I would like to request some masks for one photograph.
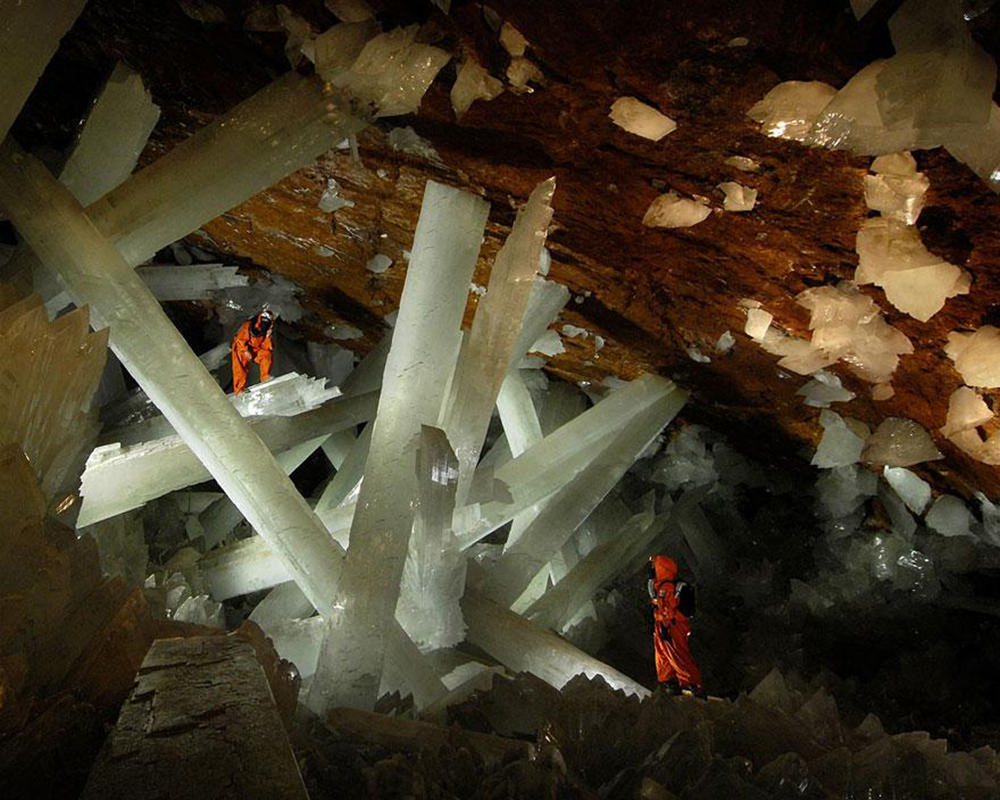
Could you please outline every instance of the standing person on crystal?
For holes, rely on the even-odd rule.
[[[261,383],[270,380],[273,351],[272,336],[275,316],[269,306],[265,304],[260,312],[252,316],[244,322],[233,339],[232,348],[233,393],[239,395],[246,386],[250,364],[256,362],[259,366]]]
[[[653,607],[654,625],[654,650],[658,684],[670,694],[680,694],[682,689],[690,689],[694,695],[705,698],[707,694],[702,687],[701,675],[689,648],[690,623],[688,618],[694,615],[694,590],[692,586],[678,579],[678,566],[670,557],[661,554],[649,557],[649,578],[647,586]]]

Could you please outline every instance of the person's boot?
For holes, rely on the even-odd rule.
[[[673,679],[668,681],[659,683],[659,687],[667,696],[677,696],[681,694],[681,688],[679,682],[675,679]]]
[[[692,687],[691,691],[692,691],[693,696],[700,699],[707,700],[709,696],[707,691],[702,687]]]

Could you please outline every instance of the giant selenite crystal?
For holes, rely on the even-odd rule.
[[[457,644],[464,638],[465,626],[459,606],[465,587],[465,560],[452,530],[452,520],[459,474],[458,460],[442,430],[423,425],[416,461],[418,485],[417,503],[407,559],[404,566],[396,617],[412,640],[423,650],[432,650]]]
[[[1,0],[0,5],[0,141],[4,138],[57,48],[62,37],[70,28],[85,5],[85,0],[38,0],[26,3],[21,0]]]
[[[118,62],[91,109],[71,155],[59,176],[60,181],[68,188],[82,205],[87,206],[118,186],[131,175],[149,136],[159,119],[160,111],[153,103],[140,75],[123,63]]]
[[[139,277],[109,241],[103,237],[66,188],[60,185],[36,159],[22,152],[8,139],[0,149],[0,199],[18,230],[48,267],[58,271],[77,305],[89,304],[96,323],[110,327],[110,341],[115,353],[248,519],[279,553],[310,599],[318,604],[333,591],[339,566],[339,554],[334,543],[267,449],[225,397],[217,384],[188,346]]]
[[[519,213],[509,236],[497,256],[492,268],[486,295],[480,300],[471,329],[464,338],[448,396],[441,415],[441,422],[459,460],[460,476],[457,501],[464,504],[502,382],[513,362],[521,359],[525,352],[514,353],[514,349],[529,300],[552,214],[551,202],[555,187],[554,177],[537,186]]]
[[[308,702],[311,707],[322,710],[332,705],[373,708],[380,681],[388,626],[394,625],[400,581],[411,531],[416,487],[415,453],[421,426],[438,420],[461,342],[461,321],[489,207],[485,200],[431,181],[426,186],[398,316],[384,374],[378,412],[373,429],[371,446],[350,534],[351,545]]]
[[[509,606],[514,604],[536,576],[548,563],[592,510],[597,506],[650,443],[674,417],[686,401],[687,395],[668,380],[646,376],[648,388],[656,399],[629,419],[605,445],[599,446],[592,459],[580,472],[565,483],[514,543],[507,546],[481,587],[484,594],[499,602]],[[530,597],[521,602],[531,602],[536,598]]]

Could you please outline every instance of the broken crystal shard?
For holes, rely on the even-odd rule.
[[[911,419],[891,417],[884,420],[872,434],[866,445],[862,461],[877,466],[904,467],[942,458],[942,454],[938,451],[926,429]]]
[[[205,626],[224,628],[225,624],[223,609],[221,603],[215,602],[207,595],[202,594],[191,596],[184,600],[172,614],[173,620]]]
[[[843,518],[848,516],[871,496],[875,495],[878,483],[877,476],[855,464],[849,466],[825,470],[817,480],[816,486],[821,506],[827,517],[834,518]]]
[[[836,360],[843,360],[858,377],[873,383],[883,383],[889,381],[898,364],[900,354],[913,353],[913,347],[905,335],[884,321],[878,305],[849,281],[842,281],[837,285],[805,290],[797,296],[797,301],[811,311],[810,324],[813,334],[809,347],[826,357],[819,367],[825,366]],[[779,364],[797,371],[801,370],[784,359]]]
[[[249,282],[248,277],[237,274],[239,267],[230,267],[219,264],[201,264],[188,266],[154,265],[139,267],[136,271],[156,298],[160,302],[175,301],[206,300],[210,298],[213,292],[233,287],[247,286]]]
[[[773,315],[761,308],[747,308],[746,313],[747,317],[744,332],[753,339],[757,341],[762,341],[767,333],[773,319]]]
[[[366,262],[366,269],[375,274],[380,274],[389,269],[393,262],[391,258],[383,254],[377,254]]]
[[[642,224],[648,227],[679,228],[684,227],[690,227],[703,221],[712,213],[708,205],[697,200],[682,197],[674,192],[669,192],[658,197],[651,203],[642,220]]]
[[[2,9],[3,23],[0,33],[0,132],[0,141],[4,138],[59,45],[61,38],[71,27],[85,5],[85,0],[39,0],[33,3],[7,2]]]
[[[497,409],[505,432],[512,456],[516,457],[543,438],[541,427],[530,393],[519,370],[508,371],[497,398]]]
[[[347,23],[362,22],[374,16],[374,11],[366,0],[324,0],[325,7],[338,18]]]
[[[725,211],[736,212],[744,212],[753,210],[758,194],[757,190],[742,185],[736,182],[729,181],[721,183],[717,186],[725,195],[723,207]]]
[[[937,498],[925,517],[927,526],[941,535],[948,537],[964,536],[971,537],[972,533],[970,527],[973,522],[973,518],[964,501],[952,495],[943,494]]]
[[[579,473],[558,490],[513,545],[509,542],[503,554],[490,571],[480,590],[497,601],[509,606],[514,604],[539,572],[565,543],[576,529],[613,487],[649,444],[673,418],[684,404],[687,396],[668,381],[653,378],[652,382],[659,396],[658,400],[634,415]]]
[[[804,82],[796,81],[788,81],[779,84],[771,89],[766,95],[747,112],[747,116],[761,124],[761,131],[767,136],[790,139],[807,143],[815,120],[838,92],[831,85],[817,81]]]
[[[350,68],[332,77],[330,82],[335,86],[348,89],[358,103],[369,106],[376,117],[401,115],[415,112],[424,94],[437,74],[450,58],[449,54],[437,48],[416,42],[419,26],[411,25],[380,34],[367,42]]]
[[[609,117],[616,125],[628,132],[653,141],[659,141],[677,128],[676,122],[652,107],[634,97],[620,97],[612,104]]]
[[[351,66],[360,54],[366,44],[378,30],[377,24],[370,17],[359,20],[346,20],[342,23],[331,27],[321,34],[305,41],[302,46],[302,52],[314,65],[317,73],[324,81],[332,81]]]
[[[417,503],[407,557],[403,570],[395,616],[414,643],[424,651],[454,646],[464,639],[465,627],[459,603],[465,588],[465,560],[452,530],[452,521],[459,475],[459,462],[444,432],[437,428],[422,426],[416,468],[418,484]]]
[[[924,197],[929,187],[929,182],[924,174],[916,171],[916,163],[912,156],[906,151],[876,157],[870,168],[874,175],[865,175],[865,199],[869,208],[889,217],[897,219],[908,225],[914,225],[924,204]]]
[[[860,20],[874,7],[878,0],[850,0],[851,7],[856,19]]]
[[[735,339],[730,331],[726,330],[720,336],[713,347],[719,354],[724,354],[729,352],[735,344]]]
[[[929,484],[907,469],[899,467],[893,467],[885,466],[883,472],[883,476],[889,484],[912,512],[918,515],[925,509],[931,498],[931,489]]]
[[[949,333],[945,351],[954,363],[965,384],[969,386],[985,388],[1000,388],[1000,329],[990,325],[985,325],[970,333],[956,331]]]
[[[329,213],[333,213],[344,207],[354,207],[354,202],[339,195],[340,187],[339,183],[333,178],[327,179],[327,186],[318,204],[319,210]]]
[[[811,464],[820,468],[843,467],[858,463],[866,440],[849,427],[841,416],[829,410],[823,410],[819,418],[824,431],[821,441],[812,459]]]
[[[122,63],[118,63],[95,102],[82,128],[76,144],[59,177],[84,207],[100,198],[126,180],[134,169],[149,136],[159,119],[160,111],[153,103],[140,75]]]
[[[898,220],[884,217],[875,217],[865,221],[857,236],[856,249],[859,259],[855,279],[858,284],[875,283],[883,288],[887,298],[895,307],[921,321],[925,322],[941,309],[948,298],[970,292],[969,276],[964,270],[939,258],[926,249],[916,228]]]
[[[519,334],[533,288],[541,251],[553,213],[551,204],[555,188],[554,177],[537,185],[518,213],[510,234],[496,257],[491,270],[487,293],[479,302],[471,328],[463,340],[450,389],[441,413],[440,422],[454,448],[460,464],[460,478],[457,493],[457,504],[464,505],[500,388],[511,364],[519,362],[526,353],[514,351],[516,345],[523,342]]]
[[[812,374],[812,379],[797,391],[797,395],[805,398],[805,404],[813,407],[826,408],[833,402],[848,402],[855,398],[855,394],[847,389],[843,388],[839,377],[824,370],[820,370]]]
[[[523,57],[529,44],[526,39],[510,22],[504,22],[500,28],[499,37],[500,42],[509,55],[516,57]]]
[[[334,611],[327,619],[329,626],[309,696],[310,707],[322,709],[334,705],[369,708],[374,706],[385,655],[385,639],[389,627],[395,625],[394,616],[413,518],[413,503],[416,495],[415,446],[422,425],[438,421],[461,342],[461,320],[489,209],[481,198],[428,180],[414,238],[411,257],[385,369],[378,410],[356,512],[351,525],[350,545]]]
[[[647,689],[632,679],[580,650],[553,633],[473,592],[467,592],[462,601],[462,608],[469,626],[468,641],[484,650],[514,672],[529,671],[556,688],[562,688],[574,677],[581,673],[589,677],[600,675],[612,687],[641,698],[650,694]]]
[[[480,99],[488,101],[494,99],[502,93],[503,85],[501,81],[489,74],[487,70],[478,63],[474,57],[468,54],[458,70],[456,80],[451,91],[450,98],[452,106],[457,118],[461,118],[473,103]]]
[[[117,444],[96,448],[90,457],[82,480],[81,493],[84,497],[79,524],[86,525],[133,508],[138,508],[153,498],[210,479],[210,473],[184,441],[175,435],[155,441],[124,447]],[[279,453],[314,438],[367,421],[374,413],[376,398],[372,393],[356,398],[335,399],[323,407],[290,419],[277,417],[255,420],[251,429],[256,440],[261,437],[268,448]]]
[[[966,386],[961,386],[952,393],[949,400],[949,406],[945,426],[940,429],[941,434],[951,439],[954,434],[973,429],[988,422],[994,418],[994,413],[974,390]]]
[[[554,356],[566,352],[566,350],[558,331],[552,329],[548,329],[529,347],[528,353],[540,353],[547,356]]]
[[[760,172],[760,163],[751,158],[743,156],[732,156],[725,159],[723,163],[729,166],[732,166],[741,171],[746,172]]]

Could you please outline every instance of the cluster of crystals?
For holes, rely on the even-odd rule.
[[[1000,191],[1000,108],[993,101],[997,72],[994,60],[975,43],[966,23],[962,0],[906,0],[889,21],[889,29],[896,54],[890,58],[876,61],[861,70],[840,90],[819,82],[785,82],[775,87],[748,112],[767,135],[797,140],[807,144],[845,150],[869,156],[944,146],[958,160],[966,164],[994,189]]]

